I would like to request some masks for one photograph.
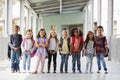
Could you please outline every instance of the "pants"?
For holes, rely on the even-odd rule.
[[[37,55],[36,58],[37,59],[36,63],[37,61],[35,71],[38,71],[39,65],[41,62],[41,67],[40,72],[43,72],[44,66],[46,55],[44,54],[40,54],[42,55]]]
[[[31,54],[29,53],[24,53],[23,56],[23,69],[26,70],[26,63],[27,65],[27,70],[30,70],[31,60]]]
[[[75,71],[76,70],[75,67],[77,61],[77,70],[81,71],[81,64],[80,60],[81,54],[79,53],[73,53],[72,56],[72,70]]]
[[[48,56],[48,70],[49,72],[51,65],[51,60],[53,55],[53,61],[54,71],[56,71],[56,67],[57,65],[56,61],[57,57],[57,53],[53,54],[52,55],[49,51]]]
[[[20,59],[19,61],[20,55],[20,50],[17,51],[11,50],[11,69],[12,71],[16,70],[16,71],[20,70],[19,65]]]
[[[86,68],[86,72],[92,72],[92,68],[93,60],[93,53],[87,53],[86,57],[87,55],[87,61]],[[88,71],[88,69],[89,69],[89,70]]]
[[[101,70],[101,61],[103,66],[103,67],[106,72],[107,70],[106,63],[104,59],[104,55],[105,54],[101,53],[96,55],[97,59],[98,70]]]
[[[65,71],[68,71],[68,63],[69,55],[67,54],[61,54],[61,60],[60,71],[63,71],[63,66],[65,63]]]

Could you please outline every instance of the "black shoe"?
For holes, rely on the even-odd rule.
[[[65,71],[65,73],[68,73],[68,71]]]
[[[60,71],[60,73],[63,73],[63,71]]]
[[[105,70],[105,74],[108,74],[107,70],[106,72]]]
[[[49,73],[50,73],[50,71],[46,72]]]
[[[52,72],[55,73],[56,73],[56,71]]]
[[[75,73],[75,70],[73,70],[73,73]]]

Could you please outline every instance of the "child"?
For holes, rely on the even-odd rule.
[[[30,72],[31,58],[31,54],[35,48],[35,43],[34,45],[35,41],[33,39],[33,34],[31,29],[29,29],[26,31],[26,35],[22,42],[21,49],[22,47],[23,57],[23,69],[24,71],[23,72],[27,71],[26,70],[26,62],[27,64],[27,68],[28,72]]]
[[[40,31],[38,33],[36,43],[37,50],[35,55],[36,55],[37,60],[36,69],[35,67],[35,72],[33,72],[33,74],[37,74],[38,73],[38,69],[40,62],[41,64],[41,68],[40,73],[44,73],[43,68],[44,70],[45,57],[46,59],[47,53],[46,48],[48,44],[46,40],[46,33],[45,29],[40,29]]]
[[[60,72],[63,73],[63,66],[65,63],[65,73],[68,73],[68,62],[70,50],[70,38],[68,38],[68,31],[65,27],[62,31],[63,38],[62,36],[60,39],[59,49],[60,48],[61,59]]]
[[[57,36],[57,32],[56,34],[55,30],[51,30],[50,35],[48,41],[48,73],[50,73],[51,59],[53,55],[53,63],[54,69],[53,73],[56,73],[56,68],[57,64],[56,61],[57,57],[58,43],[59,42]]]
[[[16,70],[16,72],[20,72],[19,64],[20,60],[19,60],[21,52],[21,48],[22,36],[23,35],[19,34],[18,33],[20,29],[21,28],[17,25],[13,27],[15,28],[13,29],[14,33],[11,35],[10,36],[10,43],[9,43],[11,50],[11,71],[13,74]]]
[[[85,53],[84,54],[86,55],[87,59],[86,69],[86,73],[92,73],[92,65],[93,57],[95,53],[95,47],[94,34],[92,31],[89,31],[87,35],[86,39],[84,43],[84,48],[85,52],[84,50]],[[89,70],[88,71],[88,69],[89,69]]]
[[[96,37],[95,41],[96,45],[95,43],[96,49],[96,53],[97,61],[98,69],[97,73],[100,73],[101,67],[101,61],[103,66],[104,67],[105,73],[105,74],[109,73],[107,71],[106,63],[104,59],[105,51],[105,50],[107,47],[107,40],[105,36],[103,35],[103,31],[104,31],[102,26],[98,26],[97,29],[98,35]]]
[[[71,39],[71,48],[70,48],[72,56],[72,69],[74,74],[75,72],[76,68],[75,70],[76,60],[77,62],[77,70],[81,73],[82,73],[81,70],[81,65],[80,60],[81,52],[83,45],[83,39],[82,35],[81,37],[77,28],[75,28],[72,30]]]

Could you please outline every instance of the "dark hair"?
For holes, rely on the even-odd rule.
[[[31,31],[33,30],[29,29],[25,32],[27,33],[28,32],[33,32]],[[31,40],[34,41],[33,39],[33,35],[32,34]]]
[[[98,28],[103,29],[103,26],[99,25],[97,28],[98,30]]]
[[[37,38],[41,37],[40,36],[40,32],[43,31],[45,32],[44,38],[45,37],[46,39],[46,32],[45,29],[41,28],[43,29],[40,29],[37,35]]]
[[[15,24],[14,29],[15,27],[20,29],[20,28],[17,24],[16,26]]]
[[[83,36],[83,32],[80,28],[79,30],[79,34],[82,38]]]
[[[93,33],[91,34],[93,34],[93,38],[92,39],[94,42],[93,48],[94,46],[95,48],[95,40],[94,33],[92,31],[88,31],[85,42],[85,50],[89,41],[89,34]]]
[[[75,36],[74,33],[76,29],[78,32],[78,28],[73,28],[71,31],[71,37]]]
[[[57,37],[57,32],[55,37],[56,43],[59,41]],[[48,43],[52,37],[51,32],[50,35],[48,39]]]
[[[68,30],[65,28],[61,29],[64,30]]]

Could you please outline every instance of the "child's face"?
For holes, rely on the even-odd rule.
[[[13,31],[14,31],[15,34],[18,34],[19,30],[19,27],[14,27]]]
[[[26,34],[27,36],[27,38],[31,38],[33,34],[31,34],[33,33],[28,31]]]
[[[52,37],[55,37],[56,36],[56,32],[54,31],[52,31],[51,34]]]
[[[92,39],[94,35],[91,33],[89,35],[89,39]]]
[[[63,30],[62,33],[64,37],[68,35],[68,34],[67,30]]]
[[[75,36],[78,36],[78,30],[75,30],[74,33]]]
[[[40,31],[40,34],[39,32],[40,37],[44,37],[45,35],[45,31]]]
[[[101,28],[99,28],[97,29],[98,35],[102,35],[103,33],[103,29]]]

